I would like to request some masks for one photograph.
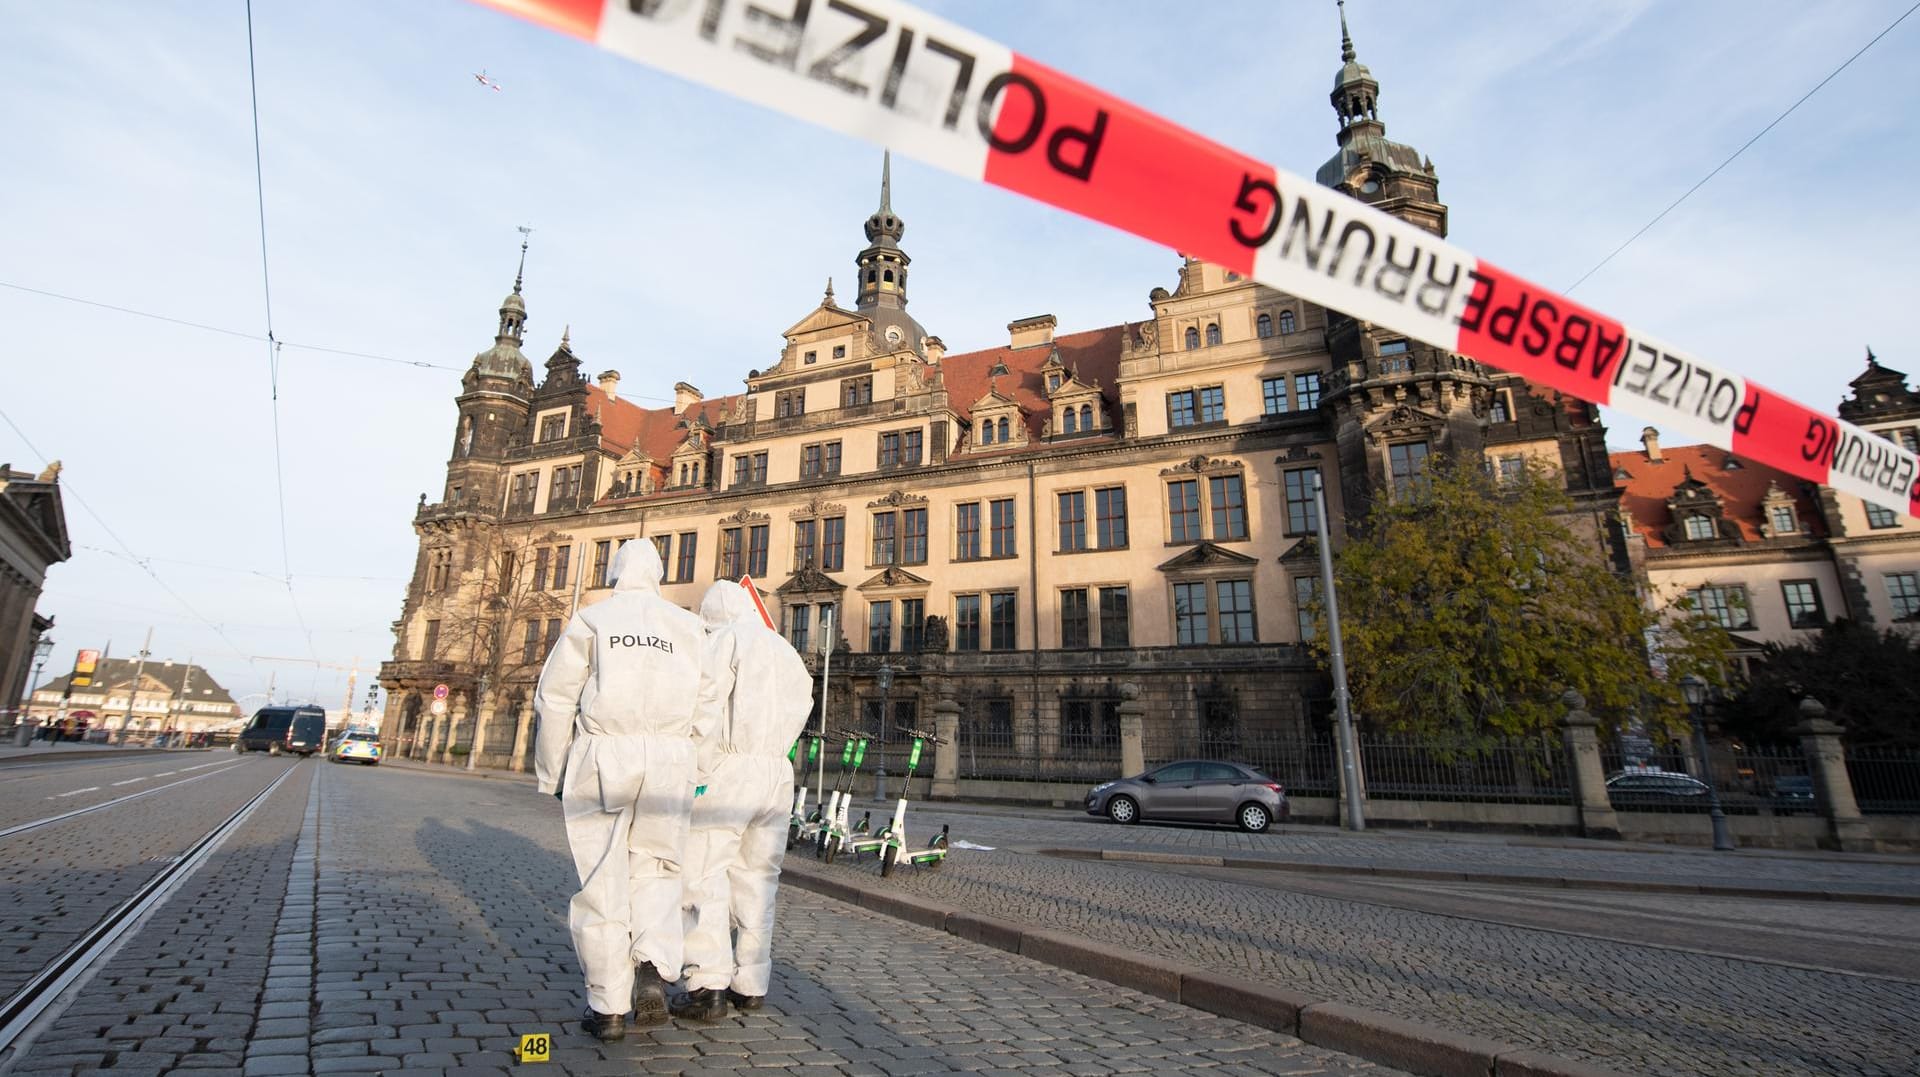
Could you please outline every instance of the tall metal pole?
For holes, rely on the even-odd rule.
[[[819,724],[818,728],[822,746],[819,756],[816,790],[823,795],[825,788],[824,775],[827,753],[825,749],[826,721],[830,683],[830,670],[832,651],[832,636],[833,608],[829,607],[821,612],[821,639],[819,645],[824,653]]]
[[[183,706],[191,703],[190,691],[191,676],[194,665],[194,657],[191,653],[182,674],[181,688],[178,700]],[[170,696],[168,703],[167,716],[165,724],[166,729],[171,733],[179,719],[175,706],[176,700]]]
[[[150,625],[142,647],[137,656],[136,670],[129,691],[129,695],[118,742],[124,744],[127,739],[136,697],[144,669],[144,662],[148,656],[153,629]]]
[[[1365,821],[1361,803],[1359,767],[1351,719],[1349,694],[1329,535],[1330,525],[1321,477],[1316,469],[1313,479],[1318,528],[1316,537],[1321,568],[1323,598],[1327,616],[1330,651],[1342,768],[1346,798],[1346,826],[1353,831],[1365,830]]]

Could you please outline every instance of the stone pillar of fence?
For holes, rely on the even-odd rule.
[[[1581,835],[1585,837],[1617,840],[1621,838],[1618,818],[1609,800],[1597,734],[1598,721],[1585,708],[1585,700],[1578,691],[1569,690],[1561,698],[1568,711],[1561,721],[1564,745],[1571,764],[1569,776],[1573,803],[1577,810]]]
[[[1801,739],[1802,750],[1812,774],[1816,799],[1821,814],[1828,820],[1832,843],[1843,851],[1856,852],[1874,851],[1875,844],[1859,811],[1846,765],[1841,726],[1826,719],[1827,709],[1816,698],[1802,699],[1799,709],[1803,721],[1793,730]]]
[[[928,795],[934,799],[951,799],[957,796],[957,782],[960,747],[958,741],[961,707],[953,698],[948,688],[943,685],[938,700],[932,705],[934,729],[938,742],[936,746],[932,781]]]
[[[1125,683],[1120,686],[1122,700],[1118,708],[1121,746],[1121,775],[1129,777],[1144,772],[1144,721],[1147,707],[1140,699],[1140,690],[1137,684]]]

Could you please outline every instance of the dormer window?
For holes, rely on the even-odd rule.
[[[1058,372],[1048,374],[1048,386],[1049,392],[1057,391],[1062,382],[1062,377]]]
[[[980,440],[981,444],[990,444],[994,443],[994,423],[990,420],[983,420],[981,427],[981,436]]]
[[[1069,434],[1078,433],[1078,417],[1076,409],[1070,407],[1065,409],[1063,421],[1063,432]]]
[[[1728,456],[1723,463],[1723,470],[1728,471],[1743,470],[1743,465],[1734,456]]]
[[[1010,439],[1010,422],[1008,418],[1003,416],[997,420],[997,433],[999,441],[1006,442]]]
[[[1695,514],[1687,517],[1684,522],[1684,532],[1687,540],[1709,540],[1717,537],[1717,532],[1711,517],[1703,514]]]
[[[1769,517],[1773,532],[1777,534],[1791,534],[1798,530],[1795,510],[1789,505],[1776,505],[1770,509]]]
[[[545,443],[564,439],[566,435],[566,416],[562,414],[544,416],[540,422],[538,442]]]

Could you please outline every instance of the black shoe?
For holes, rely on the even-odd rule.
[[[632,999],[635,1024],[643,1026],[666,1022],[669,1018],[668,1004],[665,985],[651,963],[644,963],[636,968]]]
[[[603,1014],[589,1008],[582,1014],[582,1028],[585,1033],[594,1037],[602,1042],[614,1042],[624,1039],[626,1032],[626,1020],[623,1014]]]
[[[728,997],[725,992],[713,989],[696,989],[674,996],[669,1008],[672,1016],[712,1022],[724,1019],[728,1013]]]
[[[757,1011],[763,1007],[765,1000],[765,996],[750,996],[729,989],[726,993],[727,999],[737,1009],[743,1011]]]

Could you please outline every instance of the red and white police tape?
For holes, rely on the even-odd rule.
[[[1615,407],[1763,463],[1909,515],[1920,516],[1920,458],[1883,438],[1798,403],[1508,272],[1348,196],[1238,153],[899,0],[793,0],[784,14],[748,0],[477,0],[640,62],[784,113],[886,146],[936,167],[1024,194],[1216,263],[1275,288],[1593,402]]]

